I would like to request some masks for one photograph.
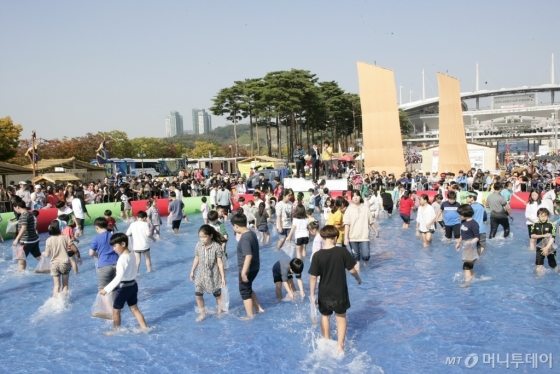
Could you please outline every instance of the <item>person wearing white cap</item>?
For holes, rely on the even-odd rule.
[[[35,189],[33,193],[32,192],[30,196],[32,203],[31,202],[32,209],[41,209],[44,207],[46,198],[45,194],[42,191],[42,189],[41,185],[35,185]]]
[[[19,182],[19,188],[16,192],[17,197],[18,196],[25,202],[27,209],[31,209],[31,195],[29,191],[28,189],[27,191],[27,183],[23,181]]]

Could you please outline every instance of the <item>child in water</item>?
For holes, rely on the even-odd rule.
[[[347,249],[335,245],[340,231],[335,227],[331,225],[326,225],[319,232],[324,241],[324,248],[315,253],[309,270],[310,278],[310,297],[312,303],[317,303],[319,311],[321,315],[321,330],[322,334],[325,339],[330,339],[330,316],[335,312],[338,336],[338,352],[344,352],[344,343],[347,327],[346,312],[350,307],[350,303],[346,278],[346,270],[349,269],[350,274],[354,277],[360,286],[362,282],[360,276],[356,268],[356,261]],[[315,297],[315,290],[318,276],[320,280],[318,294],[318,298]]]
[[[259,205],[258,210],[255,214],[256,225],[258,230],[260,234],[260,242],[262,245],[264,241],[265,244],[269,244],[270,238],[270,234],[268,226],[269,216],[265,209],[265,203],[261,202]],[[266,243],[264,239],[266,235]]]
[[[207,203],[207,199],[206,197],[202,197],[201,199],[202,203],[200,210],[201,210],[203,220],[205,225],[208,224],[208,217],[209,207]]]
[[[57,217],[60,223],[59,227],[61,230],[61,235],[67,236],[71,241],[75,247],[75,243],[79,243],[79,240],[75,237],[73,228],[67,225],[70,218],[67,214],[63,214]],[[82,264],[81,256],[78,250],[78,256],[74,256],[75,251],[71,250],[71,246],[68,246],[67,249],[68,255],[70,258],[70,262],[73,270],[76,275],[79,271],[77,266]]]
[[[148,221],[150,225],[150,229],[152,236],[156,239],[160,239],[160,229],[162,222],[157,205],[157,200],[152,198],[148,201],[147,206],[148,210],[147,211]]]
[[[544,258],[546,257],[549,265],[552,269],[557,270],[556,253],[554,242],[556,231],[555,225],[549,221],[549,212],[547,208],[539,208],[537,214],[539,221],[535,223],[531,226],[531,239],[536,239],[536,268],[537,272],[542,272],[544,263]]]
[[[111,232],[117,232],[119,231],[116,224],[116,220],[112,217],[112,211],[110,210],[105,210],[104,213],[105,218],[106,218],[108,223],[108,227],[107,230]]]
[[[124,307],[125,303],[129,306],[131,312],[135,317],[139,324],[142,330],[147,330],[147,325],[143,315],[139,309],[137,303],[138,286],[135,279],[137,274],[135,257],[128,248],[128,237],[123,233],[115,233],[110,240],[110,244],[119,256],[116,266],[116,276],[109,284],[99,291],[102,296],[116,289],[116,293],[113,304],[113,331],[108,333],[109,335],[121,326],[121,311]]]
[[[195,294],[196,300],[200,313],[195,322],[201,322],[206,316],[203,293],[212,293],[216,299],[218,318],[222,313],[222,299],[221,297],[222,287],[226,285],[226,281],[224,267],[222,258],[224,254],[222,248],[222,244],[225,243],[225,238],[212,227],[208,225],[204,225],[200,227],[198,234],[200,241],[196,244],[195,251],[195,256],[190,275],[190,279],[195,282]]]
[[[464,276],[465,281],[464,286],[468,285],[475,276],[473,268],[475,262],[479,257],[477,249],[477,244],[479,240],[479,227],[477,222],[473,219],[474,211],[472,207],[468,204],[462,204],[457,209],[457,213],[460,217],[461,221],[460,232],[460,236],[456,245],[456,250],[459,251],[462,243],[462,256]]]
[[[61,234],[60,225],[60,220],[55,220],[48,226],[49,237],[46,242],[46,248],[43,257],[51,257],[51,274],[53,278],[54,285],[53,290],[53,297],[57,299],[60,289],[65,296],[68,291],[69,275],[71,266],[67,250],[69,247],[73,253],[79,255],[79,251],[73,243],[71,239]]]
[[[279,301],[282,299],[282,285],[286,290],[288,299],[293,300],[296,289],[293,280],[293,273],[297,280],[301,297],[304,298],[305,296],[301,274],[304,268],[304,264],[302,260],[297,258],[292,259],[282,259],[276,262],[273,266],[272,271],[276,289],[276,300]]]

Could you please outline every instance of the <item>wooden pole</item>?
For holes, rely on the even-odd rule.
[[[35,149],[36,133],[34,129],[32,132],[32,160],[33,178],[37,177],[36,176],[36,158]]]

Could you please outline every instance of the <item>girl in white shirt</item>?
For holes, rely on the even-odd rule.
[[[416,230],[422,235],[423,243],[423,247],[427,248],[432,239],[432,235],[435,230],[435,226],[431,223],[436,217],[435,211],[429,202],[429,198],[426,194],[420,195],[420,207],[418,208],[417,217]]]
[[[291,241],[292,235],[295,235],[296,245],[296,257],[299,259],[306,256],[306,246],[309,241],[309,230],[308,232],[309,219],[307,218],[306,209],[302,204],[297,205],[294,217],[292,221],[292,226],[287,238],[287,241]]]
[[[535,239],[531,239],[531,228],[533,224],[539,222],[539,219],[537,215],[537,211],[541,206],[541,202],[542,204],[540,193],[536,190],[533,189],[530,194],[528,202],[526,204],[525,216],[526,218],[526,223],[530,240],[530,248],[535,251]]]

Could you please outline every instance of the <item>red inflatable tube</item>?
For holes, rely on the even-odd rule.
[[[514,193],[511,197],[510,201],[510,205],[511,209],[523,209],[523,211],[526,207],[526,204],[529,198],[530,193],[528,192],[517,192],[519,193]]]
[[[48,227],[52,221],[56,219],[57,218],[58,210],[57,208],[44,208],[46,209],[42,209],[38,210],[39,214],[36,218],[37,218],[37,229],[40,233],[48,231]]]
[[[137,213],[142,210],[147,212],[148,208],[147,206],[148,200],[140,200],[136,201],[131,201],[132,213],[135,217]],[[157,199],[157,203],[156,205],[159,211],[159,215],[162,216],[167,216],[169,213],[168,208],[169,204],[169,201],[166,197],[165,199]]]

